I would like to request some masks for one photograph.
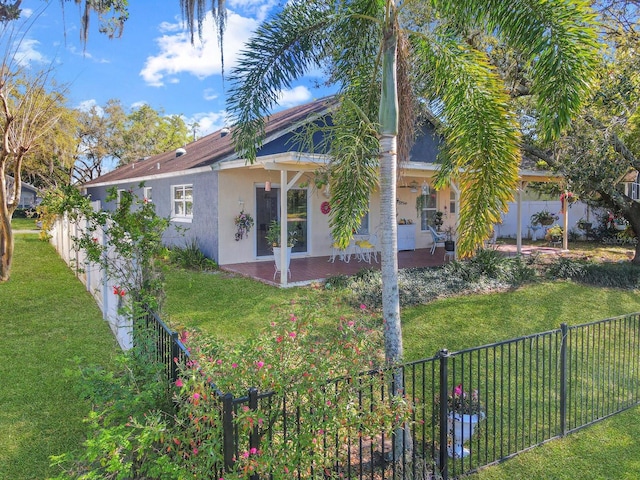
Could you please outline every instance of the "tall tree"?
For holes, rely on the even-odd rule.
[[[9,280],[13,257],[14,243],[11,227],[11,219],[20,201],[24,161],[29,152],[42,142],[49,132],[53,129],[63,112],[64,96],[60,88],[52,84],[49,70],[30,75],[16,67],[13,61],[12,49],[16,48],[14,42],[8,41],[3,61],[0,65],[0,133],[1,137],[0,154],[0,283]],[[12,178],[11,183],[6,179],[10,174]]]
[[[446,148],[439,184],[454,178],[461,185],[460,250],[467,255],[487,237],[492,224],[500,217],[516,185],[519,157],[519,132],[502,80],[488,60],[487,52],[474,48],[467,35],[470,30],[490,31],[524,57],[537,101],[540,129],[546,139],[556,136],[578,110],[581,98],[588,90],[597,47],[592,15],[585,2],[545,1],[434,1],[429,3],[407,0],[398,5],[394,0],[312,1],[291,1],[280,13],[263,24],[244,50],[234,74],[228,105],[230,113],[238,120],[233,136],[240,153],[252,161],[264,132],[264,119],[276,105],[279,92],[312,68],[326,66],[339,87],[340,106],[334,116],[329,152],[335,164],[331,177],[333,204],[331,223],[335,236],[346,244],[360,213],[366,211],[368,194],[375,187],[381,188],[381,246],[386,358],[391,364],[402,360],[402,350],[397,278],[395,199],[398,151],[406,151],[404,138],[411,138],[410,126],[399,126],[399,119],[411,118],[406,109],[415,103],[413,95],[430,102],[441,122]]]
[[[601,0],[596,3],[601,20],[601,35],[608,47],[595,70],[597,79],[588,95],[578,117],[568,131],[549,149],[536,144],[535,134],[526,137],[529,153],[542,159],[566,178],[568,187],[579,194],[581,199],[592,206],[605,208],[615,214],[626,218],[636,235],[640,234],[640,202],[635,201],[621,188],[620,180],[629,173],[640,171],[640,58],[637,52],[640,45],[640,33],[636,30],[640,17],[637,8],[637,3],[629,0]],[[640,245],[637,245],[632,262],[640,265]]]

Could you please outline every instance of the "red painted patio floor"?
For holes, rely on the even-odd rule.
[[[365,268],[380,269],[380,258],[378,254],[378,263],[359,262],[353,255],[350,261],[346,263],[336,258],[335,262],[330,262],[328,256],[320,257],[314,257],[292,258],[290,264],[290,273],[288,283],[295,285],[307,284],[316,281],[322,281],[328,277],[342,274],[347,275],[352,275]],[[223,270],[254,278],[269,284],[280,285],[280,274],[278,273],[274,281],[274,260],[270,259],[265,261],[236,264],[220,266]],[[444,261],[444,249],[439,247],[432,256],[429,249],[420,249],[413,251],[404,251],[398,252],[398,258],[399,268],[424,267],[442,265]]]
[[[291,274],[287,281],[289,286],[305,285],[317,281],[323,281],[330,276],[341,275],[353,275],[364,268],[380,269],[380,263],[374,263],[359,262],[353,256],[348,264],[338,259],[331,263],[328,256],[323,257],[314,257],[292,258],[290,265]],[[221,269],[230,272],[250,277],[268,284],[280,285],[280,274],[278,273],[274,279],[275,268],[273,259],[263,261],[223,265]],[[404,251],[398,252],[398,263],[400,269],[409,268],[438,266],[444,264],[444,248],[437,248],[434,255],[430,255],[430,249],[418,249],[414,251]],[[557,254],[561,251],[555,248],[523,246],[522,253],[526,255],[535,250],[541,253]],[[515,255],[515,245],[501,245],[497,248],[507,255]]]

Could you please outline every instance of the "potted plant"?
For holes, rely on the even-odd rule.
[[[446,238],[444,242],[444,246],[445,252],[454,252],[455,250],[455,241],[454,239],[455,231],[454,227],[450,226],[448,226],[445,230]]]
[[[545,239],[551,243],[557,243],[561,241],[562,240],[563,232],[563,228],[556,224],[548,229],[545,235]]]
[[[280,222],[276,220],[272,220],[269,225],[269,228],[265,237],[268,244],[272,249],[274,254],[275,266],[276,271],[274,274],[274,279],[277,272],[283,272],[281,264],[281,226]],[[285,270],[288,272],[289,270],[291,251],[296,242],[296,231],[287,231],[287,253]]]
[[[620,216],[616,216],[613,221],[613,225],[616,230],[619,231],[624,231],[627,229],[628,223],[626,219],[624,217]]]
[[[530,219],[531,225],[538,225],[547,226],[552,224],[559,218],[547,210],[542,210],[531,215]]]
[[[245,235],[249,233],[254,224],[254,220],[251,215],[241,210],[241,212],[235,217],[234,222],[236,227],[235,240],[238,241],[243,239]]]
[[[589,222],[583,218],[581,218],[577,223],[577,228],[581,230],[586,232],[591,230],[592,224],[593,223]]]
[[[442,211],[437,211],[435,212],[434,221],[434,227],[435,225],[437,231],[440,231],[441,226],[442,226],[444,221],[443,220],[444,215]]]
[[[458,384],[448,396],[448,430],[452,438],[452,443],[448,449],[449,456],[453,458],[459,458],[466,457],[471,453],[468,449],[463,447],[463,444],[469,440],[473,434],[475,428],[479,422],[485,418],[484,412],[478,396],[478,390],[473,390],[471,393],[464,391],[462,384]]]

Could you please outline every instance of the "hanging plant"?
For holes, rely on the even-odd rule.
[[[244,212],[244,210],[241,210],[240,214],[237,215],[234,220],[236,227],[235,240],[238,241],[242,240],[250,231],[254,224],[254,220],[250,214]]]

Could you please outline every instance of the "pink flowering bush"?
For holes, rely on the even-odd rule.
[[[245,478],[257,473],[263,478],[286,479],[298,477],[309,478],[311,470],[320,471],[331,466],[326,464],[328,458],[336,460],[336,439],[345,442],[368,438],[374,446],[381,441],[382,432],[388,434],[407,419],[409,408],[402,400],[382,398],[381,392],[389,387],[390,378],[382,372],[365,375],[360,373],[378,369],[382,366],[380,329],[372,329],[367,315],[357,320],[340,319],[334,335],[324,339],[313,331],[313,316],[292,305],[292,311],[270,325],[259,338],[235,346],[194,334],[188,342],[193,358],[175,385],[175,399],[183,428],[180,456],[191,464],[191,472],[200,474],[200,458],[221,458],[220,441],[221,401],[214,395],[212,386],[237,398],[249,397],[251,388],[257,389],[258,409],[251,409],[247,400],[240,402],[235,412],[234,421],[240,441],[233,471],[227,471],[223,476],[224,480]],[[262,439],[258,447],[250,445],[249,439],[252,432]],[[339,455],[345,455],[347,450],[339,449]],[[203,422],[207,423],[208,429],[200,428]],[[345,466],[348,459],[341,458]]]

